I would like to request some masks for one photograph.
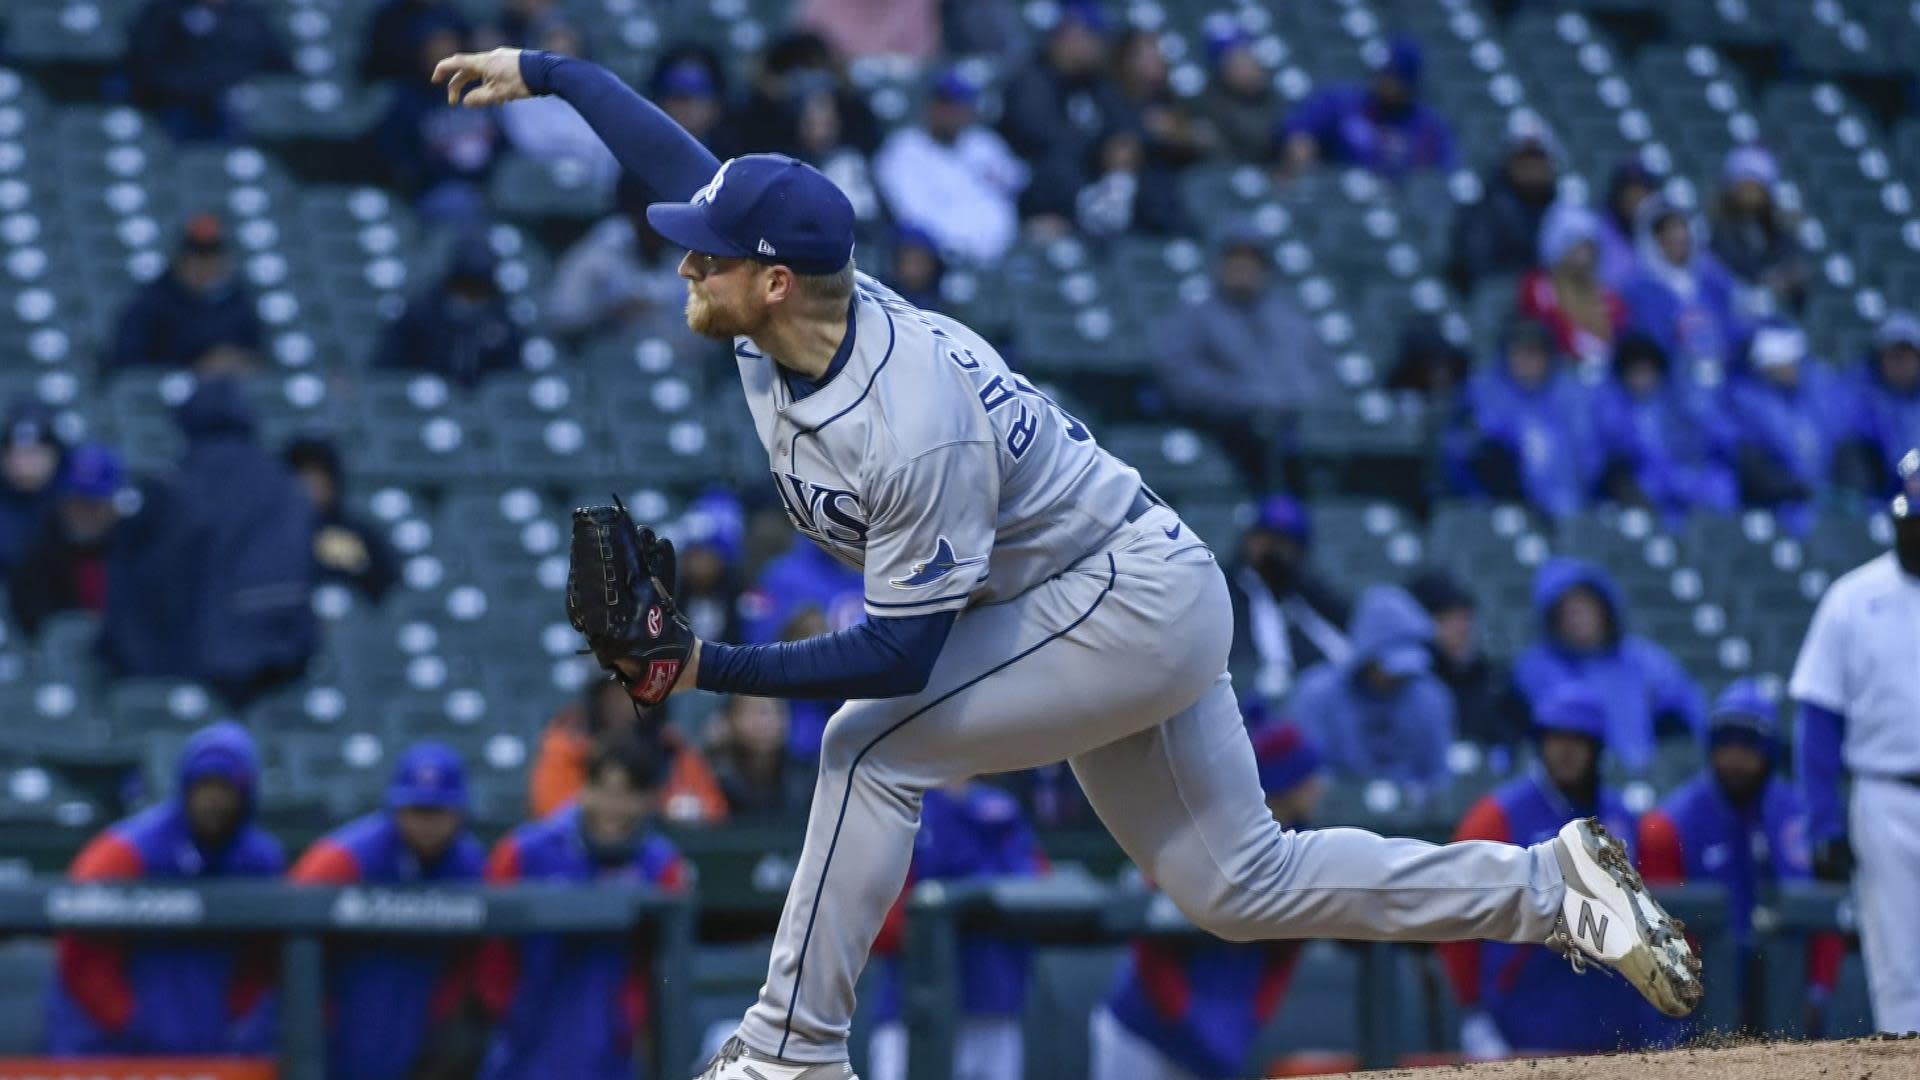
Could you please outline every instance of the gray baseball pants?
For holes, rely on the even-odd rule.
[[[799,1062],[845,1061],[857,979],[885,916],[904,885],[924,791],[951,780],[1068,760],[1094,809],[1122,847],[1195,924],[1229,941],[1293,938],[1545,941],[1558,914],[1565,886],[1552,849],[1473,841],[1442,846],[1350,829],[1289,832],[1274,822],[1265,805],[1254,756],[1225,669],[1232,629],[1227,585],[1210,552],[1163,506],[1118,529],[1095,554],[1011,601],[969,610],[957,620],[926,690],[908,697],[848,702],[825,729],[807,836],[781,916],[766,982],[738,1032],[756,1050]]]

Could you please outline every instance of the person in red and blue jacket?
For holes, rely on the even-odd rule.
[[[267,943],[225,935],[215,938],[160,937],[129,940],[98,936],[64,935],[57,940],[57,978],[48,995],[47,1048],[52,1055],[245,1054],[269,1052],[275,1032],[274,949]],[[254,823],[260,765],[253,740],[241,725],[227,720],[199,730],[186,741],[179,760],[178,786],[173,797],[112,825],[83,848],[68,874],[76,882],[173,881],[279,877],[286,863],[280,843]]]
[[[888,959],[876,969],[877,989],[871,997],[873,1024],[865,1080],[900,1080],[906,1076],[907,1036],[901,1019],[903,994],[898,954],[901,948],[907,896],[918,882],[1038,876],[1051,869],[1018,802],[1006,791],[970,780],[948,787],[931,789],[925,793],[907,884],[874,945],[873,952]],[[1022,941],[972,933],[960,940],[961,1020],[955,1045],[954,1075],[961,1080],[1020,1080],[1025,1050],[1020,1021],[1025,1004],[1032,948]]]
[[[1727,891],[1730,928],[1741,962],[1728,974],[1743,1005],[1743,1026],[1758,1031],[1763,1022],[1748,994],[1758,986],[1750,970],[1759,957],[1753,942],[1752,919],[1759,891],[1785,882],[1805,882],[1813,879],[1807,817],[1796,791],[1773,773],[1780,755],[1775,704],[1751,678],[1732,682],[1717,699],[1709,719],[1707,738],[1708,765],[1640,819],[1638,863],[1649,885],[1679,885],[1691,880],[1719,883]],[[1844,953],[1844,938],[1824,933],[1810,940],[1807,969],[1809,1019],[1818,1021],[1832,993]]]
[[[1468,1058],[1503,1058],[1515,1052],[1583,1053],[1664,1044],[1677,1037],[1673,1029],[1624,980],[1580,976],[1563,957],[1543,945],[1464,941],[1437,946],[1463,1015],[1460,1046]],[[1615,791],[1601,783],[1599,764],[1609,728],[1605,702],[1598,687],[1571,681],[1554,688],[1535,704],[1534,723],[1538,761],[1531,770],[1497,788],[1470,807],[1451,839],[1531,844],[1553,837],[1564,824],[1579,818],[1598,817],[1607,830],[1630,846],[1637,834],[1635,818]]]
[[[547,934],[490,943],[482,952],[477,982],[481,998],[499,1022],[480,1075],[485,1080],[634,1080],[636,1038],[648,1017],[647,970],[637,942]],[[580,798],[541,820],[521,825],[501,840],[489,859],[486,877],[491,882],[633,883],[677,891],[689,885],[690,871],[672,844],[646,826],[655,813],[666,766],[653,746],[625,733],[606,737],[593,751]]]
[[[1246,1075],[1246,1060],[1255,1040],[1283,1000],[1299,954],[1300,941],[1276,941],[1253,944],[1186,944],[1155,940],[1135,941],[1114,988],[1091,1022],[1091,1080],[1195,1080]],[[1289,828],[1305,828],[1323,792],[1320,749],[1292,723],[1270,724],[1253,735],[1260,780],[1275,819]]]
[[[403,1080],[411,1075],[433,1031],[447,1024],[464,1004],[471,987],[471,946],[452,939],[382,939],[337,949],[328,955],[328,1075],[359,1080]],[[316,841],[292,868],[291,881],[314,885],[399,885],[478,882],[484,873],[485,853],[479,841],[463,826],[468,803],[463,764],[457,752],[438,742],[422,741],[408,748],[397,763],[384,809],[362,816]]]

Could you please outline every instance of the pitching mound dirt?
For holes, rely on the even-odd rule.
[[[1920,1038],[1910,1035],[1825,1042],[1753,1042],[1733,1045],[1695,1046],[1657,1053],[1627,1053],[1594,1057],[1541,1059],[1342,1074],[1360,1080],[1633,1080],[1920,1080]]]

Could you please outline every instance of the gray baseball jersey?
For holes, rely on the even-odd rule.
[[[851,351],[842,369],[815,392],[795,401],[772,361],[747,337],[734,342],[741,379],[782,500],[796,528],[845,563],[864,571],[866,611],[873,616],[917,615],[1006,600],[1059,573],[1090,551],[1117,526],[1142,482],[1136,472],[1100,449],[1087,429],[1014,372],[988,343],[956,320],[916,308],[864,273],[858,276]]]
[[[854,300],[853,345],[840,372],[796,402],[772,359],[748,339],[735,342],[742,380],[781,495],[797,528],[864,574],[868,612],[883,616],[962,609],[922,692],[844,704],[826,725],[806,837],[772,948],[767,981],[737,1032],[746,1046],[794,1062],[845,1062],[857,980],[882,923],[905,880],[924,790],[954,780],[1068,760],[1095,810],[1129,855],[1200,925],[1234,939],[1289,937],[1546,940],[1566,890],[1551,846],[1433,845],[1342,828],[1299,834],[1282,831],[1266,808],[1254,756],[1225,669],[1233,622],[1224,575],[1170,507],[1151,505],[1135,514],[1140,478],[1013,372],[981,338],[950,318],[920,311],[864,275]]]

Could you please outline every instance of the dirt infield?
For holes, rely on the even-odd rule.
[[[1655,1080],[1875,1080],[1920,1080],[1920,1039],[1910,1035],[1825,1042],[1757,1042],[1730,1046],[1688,1047],[1657,1053],[1632,1053],[1580,1058],[1557,1058],[1341,1074],[1354,1080]]]

